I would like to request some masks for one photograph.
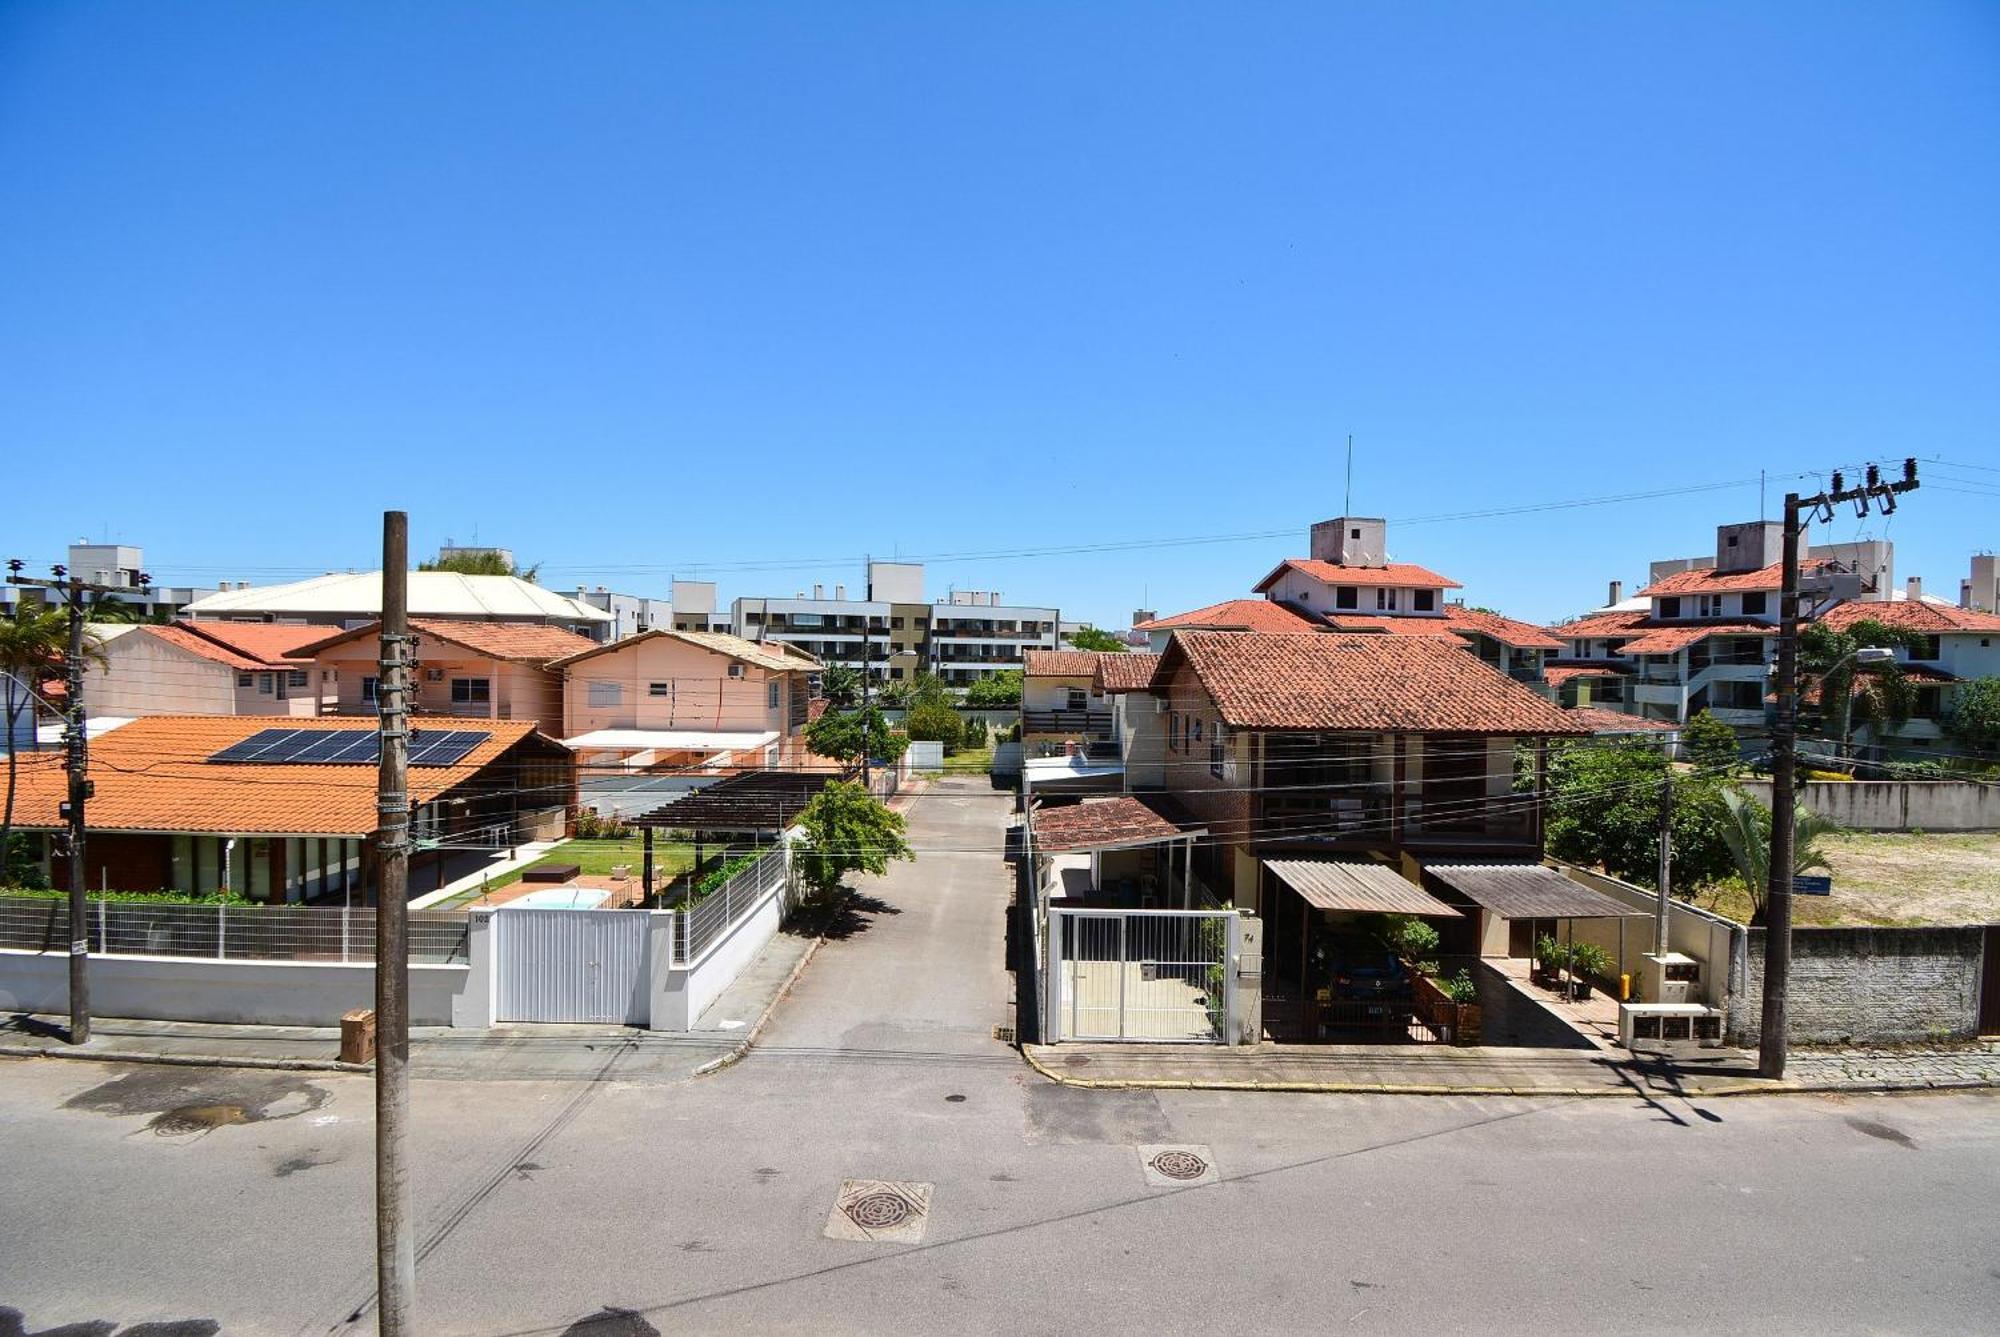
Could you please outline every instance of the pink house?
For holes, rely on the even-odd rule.
[[[409,623],[416,638],[413,709],[422,714],[534,722],[541,732],[554,736],[563,728],[562,674],[550,664],[596,645],[586,637],[557,627],[524,623],[416,618]],[[339,715],[375,715],[380,623],[373,624],[325,637],[302,648],[314,664],[317,713]]]
[[[176,624],[101,624],[94,627],[103,661],[86,663],[85,697],[94,716],[139,718],[156,715],[315,715],[310,656],[302,656],[298,648],[324,629],[270,624]]]
[[[647,768],[749,769],[798,764],[806,753],[801,733],[807,721],[820,661],[781,642],[755,643],[727,633],[656,629],[618,641],[590,647],[548,666],[563,675],[563,741],[578,753],[579,763]]]

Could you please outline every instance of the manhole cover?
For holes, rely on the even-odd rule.
[[[1192,1181],[1200,1178],[1208,1169],[1207,1161],[1195,1154],[1184,1150],[1161,1151],[1151,1158],[1149,1164],[1159,1173],[1174,1180]]]
[[[1219,1177],[1207,1146],[1182,1145],[1178,1146],[1140,1146],[1138,1152],[1143,1173],[1148,1185],[1156,1187],[1180,1187],[1217,1182]]]
[[[931,1184],[902,1181],[845,1180],[841,1187],[823,1232],[830,1238],[863,1242],[919,1242],[923,1238],[932,1189]]]

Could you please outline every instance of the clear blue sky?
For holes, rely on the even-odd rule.
[[[79,533],[137,541],[167,579],[275,578],[374,562],[383,507],[410,510],[415,547],[477,536],[544,565],[545,581],[664,591],[668,573],[717,575],[727,596],[859,579],[859,554],[947,554],[1282,530],[1299,538],[933,564],[930,576],[1117,624],[1143,597],[1165,612],[1240,593],[1341,504],[1344,435],[1356,434],[1355,510],[1400,519],[1715,481],[1912,453],[1946,459],[1889,528],[1902,569],[1953,595],[1971,549],[2000,545],[2000,471],[2000,396],[2000,7],[1989,3],[1591,4],[1548,5],[8,4],[0,7],[0,401],[0,549],[46,562]],[[1543,619],[1587,607],[1651,558],[1710,548],[1714,523],[1755,516],[1753,485],[1638,504],[1390,528],[1392,553],[1458,577],[1472,601]]]

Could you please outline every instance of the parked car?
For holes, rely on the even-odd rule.
[[[1331,982],[1331,995],[1337,1001],[1364,1001],[1405,1002],[1412,997],[1412,986],[1405,966],[1385,945],[1371,938],[1352,936],[1329,939],[1325,947]]]

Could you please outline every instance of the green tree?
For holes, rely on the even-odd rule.
[[[2000,677],[1988,676],[1954,686],[1944,720],[1945,731],[1954,742],[1971,751],[1983,754],[2000,752]]]
[[[1744,882],[1753,904],[1752,925],[1765,923],[1772,818],[1770,808],[1733,785],[1723,789],[1724,820],[1720,830],[1735,871]],[[1793,872],[1833,871],[1822,841],[1841,830],[1836,822],[1800,804],[1795,808]]]
[[[539,566],[520,567],[507,560],[499,550],[486,549],[456,552],[452,555],[418,563],[418,571],[447,571],[470,575],[492,575],[511,576],[533,583],[538,579]]]
[[[957,751],[961,743],[962,732],[958,713],[951,705],[931,700],[925,700],[911,704],[905,722],[905,732],[912,741],[941,741],[947,756]]]
[[[1669,764],[1660,748],[1637,742],[1563,744],[1550,749],[1546,803],[1547,848],[1557,857],[1577,864],[1600,866],[1613,875],[1643,886],[1657,885],[1659,791]],[[1733,865],[1722,835],[1723,813],[1719,782],[1705,777],[1676,777],[1672,818],[1672,873],[1675,892],[1683,897],[1729,874]]]
[[[965,700],[970,705],[987,708],[1001,708],[1019,705],[1022,698],[1024,675],[1022,670],[1010,669],[978,678],[968,687]]]
[[[846,874],[854,870],[881,876],[892,860],[910,860],[915,857],[907,843],[905,819],[878,801],[859,783],[835,782],[826,786],[801,812],[798,820],[805,833],[797,848],[796,865],[802,878],[815,894],[823,896],[839,888]]]
[[[825,667],[820,674],[821,694],[833,708],[844,710],[853,708],[860,703],[863,683],[859,671],[852,666],[836,664]]]
[[[949,706],[955,702],[956,696],[951,687],[941,678],[928,672],[919,672],[911,681],[905,697],[905,703],[912,708],[922,704],[940,704]]]
[[[899,759],[908,746],[908,736],[891,730],[881,711],[871,706],[866,712],[829,710],[806,727],[805,738],[813,753],[846,763],[859,763],[865,749],[870,758],[888,762]]]
[[[1066,638],[1070,645],[1079,650],[1101,652],[1126,652],[1129,648],[1113,634],[1087,624]]]
[[[1703,773],[1718,774],[1734,768],[1739,762],[1741,755],[1736,733],[1730,726],[1716,718],[1710,711],[1704,709],[1692,717],[1682,731],[1681,740],[1693,764]]]
[[[1925,636],[1866,617],[1840,629],[1818,620],[1802,627],[1799,639],[1799,662],[1802,696],[1818,701],[1819,732],[1844,751],[1855,723],[1871,724],[1880,733],[1894,732],[1909,720],[1915,705],[1915,690],[1899,667],[1893,664],[1861,666],[1853,658],[1860,648],[1902,648],[1920,654]]]
[[[15,747],[17,732],[32,726],[36,717],[35,700],[45,683],[59,672],[67,649],[68,617],[66,610],[51,605],[22,603],[13,618],[0,618],[0,691],[4,691],[7,771],[5,802],[0,805],[0,851],[11,851],[18,760]],[[105,662],[100,640],[85,632],[85,659],[100,665]]]

